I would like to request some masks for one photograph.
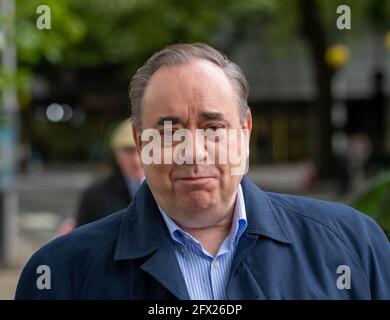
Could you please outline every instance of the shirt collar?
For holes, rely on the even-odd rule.
[[[140,186],[143,182],[145,179],[145,177],[142,177],[141,179],[137,181],[135,180],[133,180],[129,178],[125,178],[127,184],[132,184],[138,186]]]
[[[140,179],[142,180],[137,181],[133,180],[132,180],[129,178],[125,178],[127,187],[130,194],[130,195],[134,197],[138,190],[138,189],[143,182],[145,178],[144,177]]]
[[[240,238],[242,234],[245,230],[247,226],[247,221],[245,205],[242,189],[241,185],[239,185],[237,190],[237,194],[236,199],[233,216],[232,226],[228,238],[230,243],[235,246]],[[193,245],[201,245],[198,241],[188,233],[178,226],[165,212],[159,205],[158,207],[164,220],[171,236],[173,240],[182,245],[186,247],[186,242],[189,242]]]

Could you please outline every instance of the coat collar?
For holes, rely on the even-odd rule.
[[[126,212],[123,216],[116,245],[114,257],[115,260],[121,260],[141,258],[151,254],[161,247],[166,246],[170,239],[170,235],[161,215],[147,183],[145,180],[140,187],[134,200],[126,210]],[[269,238],[282,243],[291,243],[286,233],[282,228],[274,213],[273,205],[267,195],[261,190],[245,175],[241,182],[245,203],[248,225],[245,233],[254,234]]]
[[[241,182],[247,215],[248,225],[246,232],[249,234],[255,234],[275,240],[282,243],[291,244],[291,241],[281,223],[277,218],[275,214],[276,209],[269,196],[258,187],[246,176],[244,176]]]

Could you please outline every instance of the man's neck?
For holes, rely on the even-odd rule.
[[[200,242],[204,249],[208,251],[212,256],[216,256],[221,245],[231,231],[232,223],[233,219],[235,202],[234,202],[232,207],[229,209],[229,213],[226,218],[220,221],[216,224],[212,226],[204,228],[189,228],[180,226],[183,230],[187,232]]]

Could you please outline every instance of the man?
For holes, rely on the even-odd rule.
[[[252,126],[251,114],[247,105],[248,85],[240,68],[214,49],[204,44],[176,44],[168,47],[152,56],[133,78],[130,87],[130,95],[134,128],[133,133],[144,167],[146,179],[129,207],[97,222],[81,228],[44,246],[30,259],[21,276],[16,293],[17,299],[310,299],[390,299],[390,245],[383,233],[373,220],[347,206],[292,196],[262,192],[242,173],[248,158],[248,143]],[[38,265],[47,265],[51,271],[51,290],[39,289],[36,284]]]
[[[116,127],[113,132],[110,143],[114,158],[114,163],[111,174],[103,180],[95,183],[84,191],[81,197],[76,216],[76,226],[80,226],[100,219],[110,214],[128,206],[135,195],[144,178],[144,173],[142,167],[140,158],[136,148],[135,142],[132,136],[132,125],[129,120],[125,120]]]

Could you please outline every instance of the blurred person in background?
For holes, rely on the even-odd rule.
[[[100,219],[107,215],[120,210],[128,206],[137,192],[138,188],[144,179],[144,174],[139,156],[132,133],[132,125],[129,120],[125,120],[116,127],[113,132],[110,144],[113,152],[114,162],[110,175],[88,187],[83,193],[77,211],[75,223],[77,227]]]

